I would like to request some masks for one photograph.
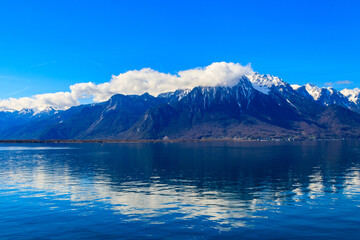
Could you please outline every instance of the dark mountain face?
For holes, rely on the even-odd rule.
[[[0,139],[100,139],[129,140],[152,139],[164,139],[241,138],[286,138],[290,137],[301,138],[358,138],[360,134],[360,115],[352,110],[346,98],[334,91],[329,93],[323,90],[310,94],[304,86],[295,90],[288,84],[276,78],[258,74],[259,84],[267,84],[265,91],[262,85],[255,88],[249,78],[243,77],[235,87],[197,87],[191,90],[179,90],[174,92],[160,94],[157,98],[147,94],[139,95],[115,95],[109,100],[102,103],[73,107],[65,111],[50,110],[36,115],[32,111],[12,112],[0,112]],[[275,84],[269,84],[268,79],[275,79]],[[313,94],[318,94],[315,101]]]
[[[31,120],[32,115],[33,117],[33,113],[30,109],[29,111],[15,112],[0,112],[0,131],[4,131],[5,130],[13,127],[22,125]]]
[[[114,138],[117,134],[130,128],[138,119],[142,115],[152,106],[164,104],[168,102],[169,98],[156,98],[148,94],[144,94],[140,96],[127,96],[118,94],[112,97],[109,101],[97,104],[85,105],[70,108],[69,110],[46,114],[35,114],[31,111],[25,115],[16,112],[12,113],[2,113],[5,117],[0,116],[0,121],[3,121],[1,132],[1,139],[96,139],[105,139]]]
[[[47,129],[40,135],[40,139],[112,139],[120,133],[127,130],[150,108],[154,106],[165,104],[168,102],[168,98],[156,98],[146,93],[140,96],[132,95],[127,96],[119,94],[112,97],[109,101],[98,104],[85,106],[78,112],[67,119],[56,124]]]
[[[331,116],[335,123],[324,126],[319,113],[326,115],[330,108],[319,105],[295,92],[292,88],[286,86],[270,90],[269,94],[264,94],[256,90],[244,80],[238,85],[231,88],[224,87],[208,88],[196,87],[185,97],[176,103],[149,109],[146,114],[131,128],[117,137],[121,139],[157,139],[168,138],[172,139],[225,138],[258,138],[262,137],[277,138],[289,136],[302,137],[319,136],[328,137],[343,136],[339,133],[331,134],[334,128],[345,126],[348,121],[334,121],[343,115],[358,114],[348,111],[338,111]],[[359,127],[360,121],[355,120],[350,124]],[[354,133],[351,137],[357,137]],[[345,118],[351,120],[350,116]]]
[[[336,105],[331,105],[325,109],[325,110],[318,114],[317,118],[317,122],[321,125],[323,129],[317,134],[324,138],[331,138],[338,137],[347,138],[360,137],[360,114],[357,113]]]
[[[251,85],[245,84],[243,85],[238,85],[232,88],[226,87],[205,88],[199,87],[195,88],[185,97],[176,103],[156,107],[148,110],[144,116],[128,131],[120,135],[119,138],[132,139],[161,139],[165,137],[190,139],[205,138],[234,137],[242,133],[234,131],[229,136],[229,131],[240,125],[257,125],[259,122],[270,125],[277,125],[289,128],[291,124],[282,118],[284,115],[289,114],[289,118],[296,118],[294,111],[286,106],[282,108],[272,98],[261,93],[252,88]],[[286,104],[282,102],[279,104]]]
[[[78,107],[73,107],[66,111],[49,111],[43,112],[36,114],[32,111],[26,111],[25,115],[22,113],[25,111],[9,113],[6,114],[11,114],[11,117],[5,118],[7,119],[1,118],[4,122],[6,127],[1,128],[0,133],[0,139],[39,139],[42,132],[48,128],[54,125],[67,119],[78,112],[86,106],[76,106]]]

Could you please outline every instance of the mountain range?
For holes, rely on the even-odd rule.
[[[288,84],[276,76],[256,74],[241,77],[235,86],[199,87],[160,94],[156,97],[147,93],[140,95],[128,95],[116,94],[107,101],[99,103],[75,106],[65,110],[48,109],[38,113],[28,109],[13,111],[0,112],[0,140],[32,139],[45,140],[53,139],[62,140],[133,140],[156,139],[224,139],[319,139],[360,138],[360,89],[346,89],[339,91],[333,88],[320,88],[309,83],[303,86]]]

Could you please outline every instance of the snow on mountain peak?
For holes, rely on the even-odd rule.
[[[25,108],[17,112],[21,115],[32,114],[34,114],[34,111],[31,109]]]
[[[177,90],[173,92],[168,92],[159,94],[158,97],[163,98],[169,98],[173,97],[179,101],[180,100],[186,96],[191,92],[191,89],[181,89]]]
[[[312,96],[314,100],[318,100],[320,98],[321,94],[321,88],[320,88],[313,84],[308,83],[308,84],[305,85],[305,88],[308,93]]]
[[[271,87],[285,85],[285,82],[281,79],[278,77],[272,75],[266,74],[262,74],[256,73],[247,77],[250,81],[255,89],[265,94],[268,94],[270,91]]]
[[[355,103],[355,104],[359,104],[360,102],[360,88],[356,88],[354,89],[344,89],[340,91],[344,96],[348,98],[348,100]]]
[[[301,86],[297,84],[294,84],[290,85],[293,89],[294,90],[296,91],[297,90],[300,88],[301,88]]]

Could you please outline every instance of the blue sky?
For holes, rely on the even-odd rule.
[[[195,1],[28,1],[4,1],[0,2],[0,98],[21,97],[50,92],[67,91],[70,85],[81,82],[103,83],[109,81],[113,74],[117,75],[126,71],[148,67],[166,73],[175,73],[181,70],[206,66],[214,62],[222,61],[240,63],[244,65],[251,63],[254,70],[279,76],[288,82],[302,84],[311,82],[323,87],[327,82],[349,81],[353,84],[334,86],[339,89],[360,86],[360,3],[355,1]]]

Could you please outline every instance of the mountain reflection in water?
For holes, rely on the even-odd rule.
[[[39,145],[33,144],[3,145],[0,154],[0,235],[1,239],[52,237],[98,239],[105,238],[175,238],[221,237],[266,238],[312,237],[331,239],[353,238],[360,233],[360,152],[357,142],[327,142],[217,142],[195,143],[142,143],[120,144],[57,144]],[[31,151],[25,151],[33,147],[38,148]],[[48,225],[48,230],[44,229],[44,224]]]

